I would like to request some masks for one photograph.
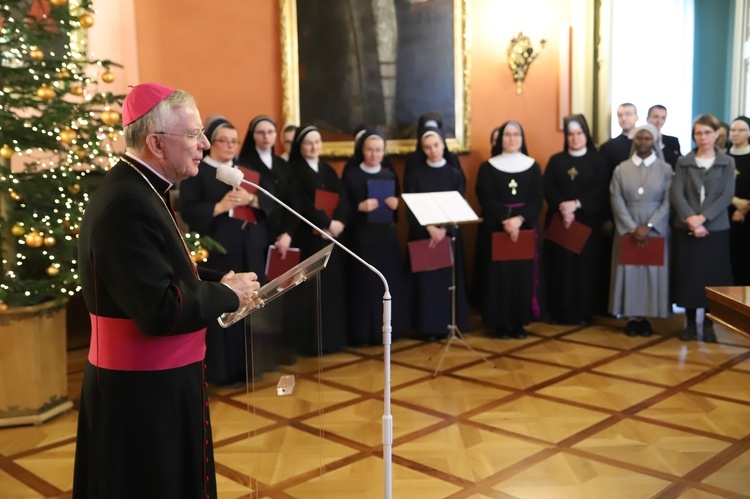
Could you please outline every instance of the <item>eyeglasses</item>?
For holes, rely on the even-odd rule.
[[[164,135],[177,136],[186,137],[190,139],[194,139],[198,142],[203,137],[205,133],[205,129],[196,130],[189,134],[180,134],[165,132],[154,132],[155,134]]]
[[[237,145],[239,143],[238,139],[230,139],[223,137],[221,137],[214,140],[212,143]]]

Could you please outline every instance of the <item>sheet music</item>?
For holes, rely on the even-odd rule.
[[[477,221],[480,219],[468,203],[458,191],[444,191],[440,192],[420,193],[403,193],[402,197],[421,225],[428,225]]]

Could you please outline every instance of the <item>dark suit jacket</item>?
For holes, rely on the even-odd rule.
[[[671,165],[674,170],[677,160],[681,155],[680,146],[678,138],[673,136],[662,135],[663,151],[665,161]]]

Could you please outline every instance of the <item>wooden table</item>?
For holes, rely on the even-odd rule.
[[[750,286],[730,286],[726,287],[706,287],[706,291],[710,304],[710,311],[708,317],[727,328],[744,336],[750,338]]]

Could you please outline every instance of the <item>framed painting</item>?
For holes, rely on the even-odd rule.
[[[455,152],[467,152],[470,146],[469,125],[470,120],[467,16],[468,0],[279,0],[281,13],[283,111],[285,122],[317,126],[322,134],[324,156],[343,157],[354,155],[354,130],[363,125],[380,130],[388,140],[388,154],[404,154],[415,150],[417,121],[420,115],[439,112],[443,119],[443,127],[450,149]]]

